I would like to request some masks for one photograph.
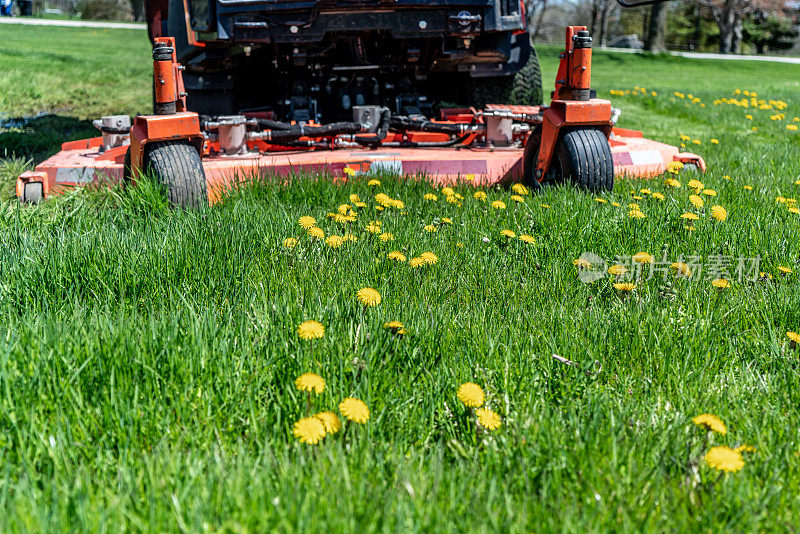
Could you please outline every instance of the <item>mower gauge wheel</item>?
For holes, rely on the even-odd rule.
[[[201,158],[194,146],[185,141],[159,141],[145,145],[144,154],[144,171],[155,178],[157,182],[166,188],[168,199],[171,205],[182,208],[193,208],[208,204],[207,185]]]
[[[43,184],[40,182],[30,182],[25,184],[23,192],[23,197],[22,199],[24,203],[33,204],[38,204],[42,200],[43,194]]]
[[[523,165],[525,181],[534,188],[544,183],[553,183],[570,182],[580,189],[594,193],[606,192],[613,190],[613,161],[609,143],[604,133],[596,128],[573,128],[562,133],[556,147],[550,166],[544,180],[537,180],[535,176],[541,133],[538,127],[531,135],[526,145]]]

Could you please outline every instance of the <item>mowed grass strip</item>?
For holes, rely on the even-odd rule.
[[[485,202],[468,183],[454,186],[455,201],[416,177],[364,176],[339,186],[317,176],[299,176],[287,184],[254,184],[201,212],[170,211],[154,186],[73,193],[36,207],[22,209],[12,200],[0,205],[0,475],[4,510],[1,530],[382,531],[792,530],[798,514],[798,351],[785,333],[800,330],[800,217],[789,209],[800,194],[797,132],[785,129],[800,112],[793,85],[798,67],[777,66],[768,78],[763,67],[597,53],[594,68],[597,91],[623,109],[623,124],[704,155],[708,173],[678,172],[679,189],[656,180],[619,180],[604,204],[569,187],[550,188],[516,202],[510,189],[487,189]],[[626,295],[613,289],[610,277],[583,285],[572,261],[589,250],[605,258],[648,251],[656,260],[695,256],[761,257],[762,276],[718,291],[700,271],[690,280],[654,276]],[[345,396],[361,398],[370,409],[370,420],[313,446],[297,443],[291,428],[307,411],[307,395],[295,389],[294,378],[309,370],[323,376],[328,387],[311,401],[313,411],[333,410]],[[477,382],[504,424],[492,433],[480,432],[455,395],[462,382]],[[709,445],[754,446],[740,471],[722,475],[702,461]],[[789,105],[775,121],[776,109],[752,110],[712,101],[734,97],[735,88]],[[358,239],[333,248],[307,235],[297,220],[312,215],[326,236],[352,234]],[[705,411],[720,416],[728,433],[708,436],[690,420]],[[327,217],[343,204],[355,205],[352,194],[364,202],[355,222],[339,224]],[[439,262],[418,269],[386,258],[392,250],[411,258],[432,251]],[[326,327],[323,338],[307,343],[295,331],[304,320],[317,320]],[[365,285],[381,293],[381,305],[365,309],[355,295]],[[704,183],[704,208],[690,204],[690,178]],[[404,201],[404,208],[378,210],[377,193]],[[385,242],[365,229],[375,219],[394,239]],[[409,332],[400,338],[382,327],[386,321],[401,321]],[[711,218],[712,205],[725,206],[728,216],[722,223]],[[533,244],[501,235],[503,229],[535,237]],[[649,95],[609,95],[641,85]],[[703,71],[709,74],[686,81],[682,73]],[[647,217],[630,218],[631,202]],[[685,211],[699,216],[687,231]],[[707,106],[686,102],[688,92]]]

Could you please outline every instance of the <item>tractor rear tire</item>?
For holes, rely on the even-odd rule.
[[[208,204],[208,200],[206,179],[200,155],[194,146],[185,141],[160,141],[145,145],[144,156],[144,169],[160,183],[165,188],[170,205],[181,208],[193,208]]]
[[[612,156],[608,140],[603,132],[596,128],[577,128],[568,130],[562,133],[558,141],[545,179],[540,182],[535,176],[535,169],[538,158],[541,135],[541,130],[537,127],[531,134],[526,145],[523,159],[524,181],[533,189],[539,188],[542,184],[553,183],[572,183],[579,189],[593,193],[610,192],[613,188],[614,169]]]

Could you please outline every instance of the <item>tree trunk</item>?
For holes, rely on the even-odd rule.
[[[130,0],[131,9],[134,22],[135,21],[144,21],[144,4],[142,0]]]
[[[547,0],[542,0],[540,9],[539,10],[533,30],[531,33],[531,39],[535,42],[541,29],[544,16],[545,12],[547,8]]]
[[[602,48],[606,46],[607,36],[607,26],[608,10],[606,6],[602,6],[600,13],[600,27],[599,44]]]
[[[593,38],[596,38],[597,21],[598,13],[598,2],[601,0],[593,0],[592,4],[591,21],[591,25],[589,29],[590,33]]]
[[[650,18],[647,34],[646,45],[647,50],[652,53],[662,53],[666,52],[666,26],[668,11],[667,5],[663,2],[652,4]]]

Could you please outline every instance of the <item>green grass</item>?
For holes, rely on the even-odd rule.
[[[660,181],[619,180],[606,205],[569,187],[549,188],[517,205],[507,189],[488,189],[489,201],[504,200],[506,211],[472,198],[473,187],[458,185],[463,205],[422,199],[433,188],[409,177],[379,176],[382,186],[368,186],[366,177],[341,186],[306,175],[283,185],[254,185],[201,212],[169,211],[154,186],[73,193],[30,209],[7,200],[0,207],[0,491],[2,531],[470,531],[795,531],[800,513],[800,362],[785,333],[800,330],[800,219],[774,197],[800,197],[799,136],[784,127],[798,112],[798,66],[735,63],[597,53],[593,71],[598,94],[641,85],[659,95],[613,97],[626,125],[673,144],[688,134],[710,166],[705,176],[682,172],[680,189],[668,189]],[[759,256],[772,281],[738,282],[719,292],[706,280],[643,280],[627,298],[616,294],[607,279],[589,285],[579,282],[572,260],[589,249],[607,258],[644,251],[675,261],[681,254]],[[97,112],[144,110],[147,102],[147,51],[134,49],[111,46],[103,60],[135,75],[92,86],[61,115],[84,119]],[[306,370],[322,374],[329,387],[312,401],[315,410],[332,409],[347,395],[364,399],[371,411],[370,421],[312,447],[295,442],[291,426],[306,413],[306,399],[292,384]],[[741,472],[720,476],[701,462],[707,439],[690,419],[706,411],[724,419],[729,433],[710,437],[711,444],[756,446]],[[504,425],[492,434],[480,433],[455,396],[459,383],[480,383]],[[738,88],[789,104],[784,121],[769,120],[774,111],[711,104]],[[334,250],[304,235],[296,221],[301,215],[314,215],[327,234],[351,231],[359,240]],[[716,190],[691,233],[683,228],[691,177]],[[46,109],[70,88],[43,69],[40,96],[23,101],[30,113]],[[354,193],[368,204],[348,230],[325,218]],[[417,270],[385,259],[391,249],[413,256],[431,250],[439,263]],[[296,326],[308,318],[325,324],[325,337],[311,344],[297,339]],[[638,201],[647,219],[627,217],[630,190],[644,187],[665,195]],[[354,294],[362,286],[375,287],[384,299],[378,308],[363,310]],[[373,196],[380,191],[405,202],[405,210],[376,211]],[[384,245],[364,229],[375,218],[395,239]],[[380,327],[386,320],[402,320],[410,334],[397,339]],[[536,236],[535,245],[499,237],[501,228]],[[715,203],[728,209],[728,220],[714,224],[706,209]],[[3,162],[0,172],[8,180],[24,166],[17,158]],[[554,49],[545,49],[545,77],[554,77]],[[671,95],[687,91],[703,99],[706,109]],[[442,216],[454,220],[434,234],[423,230]],[[126,32],[97,32],[109,44]],[[18,49],[5,47],[0,56],[4,66]],[[63,55],[79,59],[81,50],[63,45]],[[281,245],[291,235],[301,240],[294,250]],[[551,358],[554,353],[577,363],[571,367]],[[779,265],[795,269],[788,277],[778,276]]]

